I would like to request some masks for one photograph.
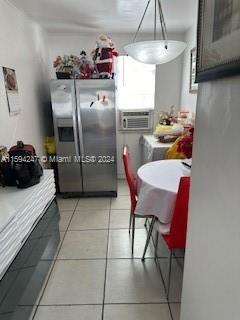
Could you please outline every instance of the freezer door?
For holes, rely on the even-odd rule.
[[[82,181],[81,164],[74,160],[79,159],[79,146],[77,125],[76,110],[75,84],[73,80],[53,80],[51,83],[51,93],[53,114],[55,137],[57,149],[58,172],[59,176],[59,184],[60,192],[82,192]]]
[[[77,106],[78,112],[79,134],[80,146],[82,158],[83,186],[83,192],[116,192],[117,188],[116,144],[116,121],[115,98],[115,85],[114,80],[77,80],[76,84]]]

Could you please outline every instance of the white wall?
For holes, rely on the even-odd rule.
[[[182,80],[181,97],[181,109],[183,110],[187,110],[194,113],[196,112],[197,94],[195,93],[191,93],[189,92],[190,84],[190,58],[191,50],[196,47],[197,43],[196,44],[197,34],[197,23],[198,17],[197,19],[198,11],[198,1],[195,1],[195,7],[193,12],[192,12],[194,19],[193,19],[195,22],[192,27],[188,29],[185,35],[185,41],[187,44],[187,48],[184,53],[183,64]]]
[[[157,66],[156,79],[156,83],[155,106],[155,124],[157,124],[159,120],[159,111],[169,111],[171,106],[175,106],[176,110],[180,110],[180,102],[182,83],[183,54],[181,56],[174,60],[166,64],[160,65]]]
[[[43,154],[43,142],[45,134],[50,131],[49,118],[50,107],[49,102],[50,101],[48,88],[49,70],[49,58],[48,51],[45,45],[46,35],[42,29],[36,24],[29,20],[26,16],[7,1],[4,0],[0,2],[0,67],[4,66],[16,69],[21,102],[22,111],[20,115],[10,118],[7,104],[4,84],[2,70],[0,70],[0,145],[5,145],[8,147],[16,143],[17,140],[22,140],[35,146],[39,155]]]
[[[239,126],[240,114],[240,76],[201,84],[199,91],[193,160],[192,181],[187,246],[185,261],[182,305],[181,320],[188,320],[224,320],[228,319],[239,320],[240,290],[240,256],[239,252],[240,242],[240,151]]]
[[[183,56],[182,56],[171,62],[157,67],[156,80],[155,110],[154,123],[155,126],[158,121],[158,115],[160,110],[169,110],[173,104],[178,110],[180,107],[181,86],[182,76],[182,66]],[[79,55],[80,51],[84,49],[88,54],[95,48],[96,34],[65,34],[51,33],[49,36],[49,49],[51,62],[53,61],[57,55],[70,54],[74,54]],[[133,165],[135,172],[141,164],[141,152],[139,144],[139,140],[143,133],[122,133],[118,132],[118,173],[119,177],[124,177],[121,156],[122,148],[125,143],[127,143],[131,152]],[[110,34],[113,40],[116,44],[116,48],[120,54],[124,54],[124,46],[132,41],[134,34]],[[178,34],[170,34],[169,37],[173,40],[183,40],[185,35],[180,33]],[[139,40],[152,38],[152,34],[139,34]],[[53,68],[51,68],[51,73],[52,77],[55,77],[55,72]]]
[[[181,109],[186,110],[187,110],[194,113],[196,112],[197,94],[198,93],[191,93],[189,92],[190,84],[190,62],[191,50],[196,47],[196,41],[197,29],[196,25],[194,25],[186,32],[185,41],[188,45],[186,51],[185,49],[183,64],[182,82],[181,95]]]

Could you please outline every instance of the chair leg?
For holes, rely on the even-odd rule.
[[[157,253],[158,245],[159,237],[159,233],[157,230],[156,232],[155,247],[155,259],[157,259],[158,258]]]
[[[134,254],[134,247],[135,233],[135,215],[133,215],[132,218],[132,258]]]
[[[145,228],[147,228],[148,218],[147,219],[146,217],[145,222],[144,224]]]
[[[172,263],[173,254],[173,250],[171,250],[170,253],[169,260],[169,264],[168,277],[167,292],[167,300],[169,301],[170,288],[171,280]]]
[[[156,220],[156,217],[153,217],[152,221],[150,225],[148,233],[146,242],[142,258],[142,261],[146,260],[145,259],[145,255],[150,241],[153,229],[154,224]]]
[[[133,216],[131,212],[130,211],[129,225],[129,235],[131,230],[132,220]]]

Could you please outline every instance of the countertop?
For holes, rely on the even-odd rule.
[[[34,194],[36,194],[39,190],[53,175],[52,170],[44,170],[44,174],[41,178],[41,182],[36,185],[26,189],[19,189],[16,187],[10,187],[0,188],[0,232],[13,220],[17,213],[21,211],[25,206],[27,201],[32,198]]]

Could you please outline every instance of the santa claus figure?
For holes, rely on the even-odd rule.
[[[108,36],[104,35],[100,35],[97,41],[97,47],[92,53],[93,59],[95,66],[100,78],[104,79],[108,79],[112,77],[113,67],[114,57],[118,56],[118,54],[115,50],[114,47],[115,47],[112,41]]]

